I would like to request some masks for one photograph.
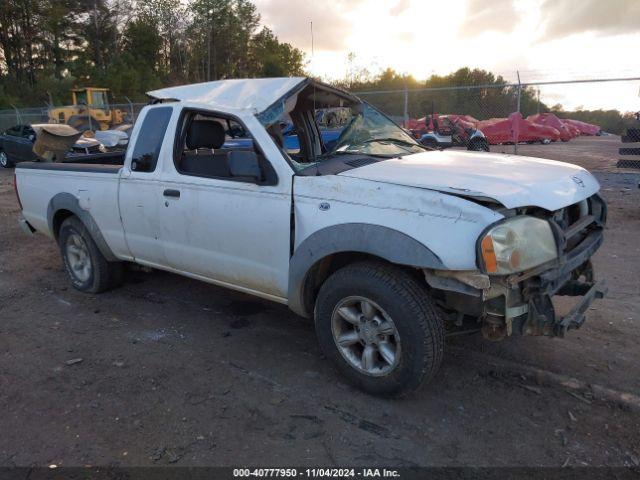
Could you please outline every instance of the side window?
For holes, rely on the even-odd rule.
[[[171,117],[173,109],[170,107],[160,107],[148,111],[139,130],[132,155],[131,168],[133,171],[144,172],[152,172],[155,170],[158,158],[165,134],[167,126]]]
[[[175,165],[178,172],[183,175],[222,179],[268,185],[276,184],[275,172],[256,146],[252,137],[239,122],[231,118],[219,115],[187,111],[183,117],[180,134],[177,138],[178,143],[175,150]]]

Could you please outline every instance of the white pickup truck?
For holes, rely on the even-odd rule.
[[[93,294],[116,286],[122,281],[125,261],[166,270],[282,303],[301,316],[313,318],[321,349],[355,385],[376,395],[399,395],[413,390],[435,374],[442,360],[445,334],[473,330],[494,341],[515,334],[560,336],[583,323],[588,305],[607,290],[602,282],[595,282],[590,258],[602,243],[606,212],[596,179],[584,169],[555,161],[468,151],[435,151],[422,146],[383,114],[349,93],[303,77],[217,81],[148,92],[152,102],[139,114],[122,165],[23,162],[16,167],[16,189],[22,209],[20,221],[26,233],[42,232],[58,242],[68,276],[76,289]],[[324,144],[314,110],[336,107],[349,109],[351,119],[331,148]],[[571,311],[562,316],[554,312],[553,295],[581,296]],[[299,140],[299,150],[285,149],[280,128],[290,121]]]

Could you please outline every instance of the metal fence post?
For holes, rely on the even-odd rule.
[[[406,129],[408,125],[409,114],[408,111],[408,96],[409,96],[406,79],[406,76],[404,76],[404,104],[403,125]]]
[[[126,96],[124,96],[129,105],[130,112],[131,116],[131,122],[134,123],[135,123],[135,117],[134,113],[133,104],[130,99]]]
[[[517,71],[517,78],[518,82],[517,91],[517,112],[520,113],[521,107],[521,83],[520,78],[519,71]],[[518,132],[515,139],[514,140],[514,155],[518,155],[519,132],[519,127],[516,131]]]
[[[21,124],[21,120],[20,113],[16,106],[11,104],[12,108],[13,107],[16,117],[16,125],[20,125]]]

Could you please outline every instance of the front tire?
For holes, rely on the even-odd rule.
[[[99,293],[117,286],[122,283],[123,271],[123,266],[121,262],[109,262],[100,251],[83,223],[77,217],[73,216],[64,220],[59,231],[58,240],[65,268],[73,287],[80,291],[88,293]]]
[[[346,266],[332,274],[321,287],[316,303],[315,314],[315,327],[320,346],[324,353],[347,379],[357,387],[371,394],[385,396],[401,396],[416,390],[426,381],[430,380],[438,370],[442,360],[444,345],[444,331],[443,322],[430,299],[425,286],[409,273],[397,266],[374,262],[363,262]]]

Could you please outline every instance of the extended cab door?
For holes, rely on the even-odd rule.
[[[164,252],[160,227],[161,217],[164,213],[160,188],[160,170],[158,163],[166,136],[172,137],[167,131],[173,112],[173,106],[156,105],[146,108],[136,123],[132,132],[133,143],[128,148],[120,179],[119,194],[119,207],[127,245],[133,259],[141,263],[157,266],[165,266],[167,262]],[[171,138],[167,142],[170,150],[173,143]]]
[[[174,151],[163,151],[163,170],[160,181],[163,198],[160,217],[161,227],[160,235],[163,241],[168,262],[173,269],[223,285],[282,301],[286,296],[290,248],[291,218],[291,185],[293,171],[253,115],[243,118],[247,132],[254,125],[260,146],[255,150],[259,158],[262,179],[235,176],[229,169],[229,156],[241,152],[233,159],[253,157],[254,143],[248,134],[245,142],[233,141],[229,136],[231,122],[240,125],[240,121],[221,114],[185,109],[179,119]]]

